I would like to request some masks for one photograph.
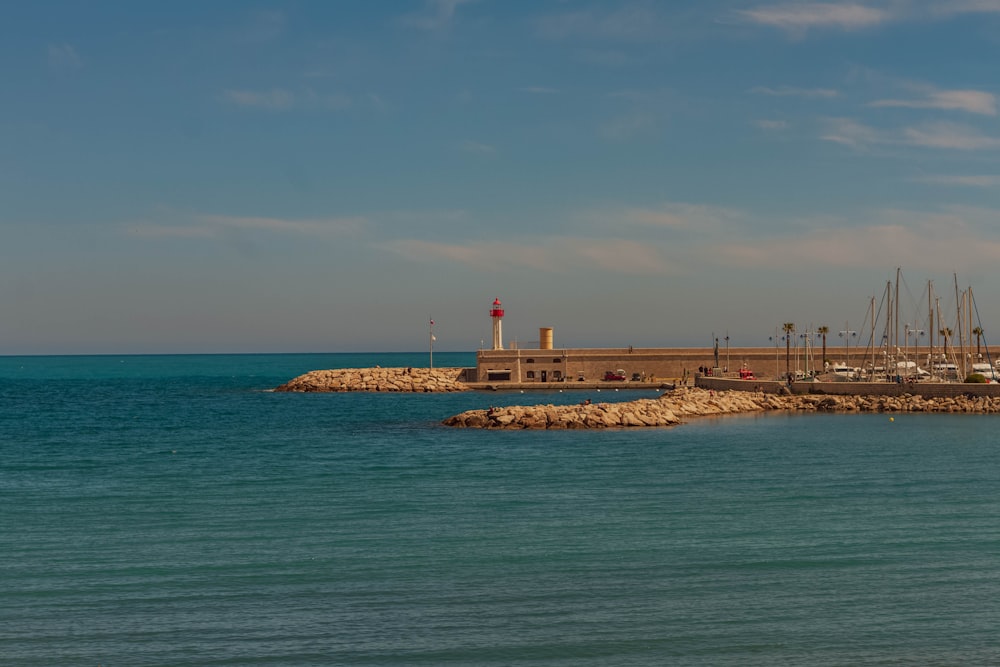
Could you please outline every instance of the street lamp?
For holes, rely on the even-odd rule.
[[[774,343],[775,351],[775,378],[780,378],[779,361],[779,350],[778,343],[779,339],[777,331],[778,331],[776,326],[774,336],[768,339]]]
[[[730,338],[727,331],[725,338],[726,346],[726,370],[727,374],[729,372],[730,362],[730,351],[729,344]]]

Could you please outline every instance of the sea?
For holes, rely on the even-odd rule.
[[[516,404],[618,401],[657,396],[657,390],[581,390],[439,394],[286,394],[270,390],[301,373],[322,368],[428,365],[428,353],[0,357],[0,664],[17,666],[428,665],[536,666],[783,665],[997,665],[1000,653],[1000,419],[987,415],[763,414],[697,419],[669,428],[545,432],[449,429],[440,420],[467,409]],[[474,353],[434,353],[434,366],[473,366]]]

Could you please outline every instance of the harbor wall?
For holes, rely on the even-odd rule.
[[[508,382],[520,383],[545,382],[576,382],[582,376],[585,382],[601,381],[607,371],[623,370],[629,380],[635,372],[648,381],[676,381],[682,378],[691,378],[702,368],[712,368],[715,375],[738,377],[739,369],[745,366],[753,370],[757,378],[773,380],[784,376],[786,369],[785,347],[732,347],[727,351],[723,345],[719,350],[717,359],[713,348],[578,348],[482,350],[477,353],[476,371],[466,379],[471,382],[503,382],[503,373],[509,373]],[[853,367],[863,367],[871,364],[871,353],[861,348],[828,345],[826,357],[830,363],[843,363]],[[793,371],[822,371],[822,347],[811,348],[808,362],[803,349],[792,349],[788,354],[787,368]],[[927,346],[907,349],[906,357],[924,366],[929,353]],[[876,364],[882,363],[876,355]]]
[[[920,395],[929,398],[952,398],[961,396],[984,397],[1000,397],[1000,384],[957,383],[936,383],[922,382],[897,384],[893,383],[847,382],[793,382],[790,386],[786,382],[769,380],[746,380],[712,377],[697,377],[694,382],[696,387],[718,391],[734,390],[739,391],[752,391],[757,390],[767,393],[785,393],[786,389],[793,394],[802,395],[869,396],[869,395],[890,396]]]

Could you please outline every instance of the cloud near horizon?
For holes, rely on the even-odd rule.
[[[779,28],[792,34],[801,35],[811,29],[822,28],[831,28],[845,30],[857,30],[877,26],[889,20],[891,16],[888,12],[861,4],[847,3],[807,3],[763,5],[736,13],[753,23]]]
[[[285,111],[295,109],[305,109],[335,111],[345,110],[353,106],[354,101],[350,96],[339,94],[320,94],[310,89],[299,93],[295,93],[279,88],[262,91],[228,89],[223,91],[220,96],[223,101],[239,107],[264,109],[274,111]],[[372,103],[381,105],[381,101],[376,99]]]
[[[872,224],[854,228],[846,235],[842,226],[833,224],[797,235],[776,238],[744,239],[738,242],[725,242],[716,246],[706,256],[730,265],[752,268],[772,267],[776,262],[785,270],[806,271],[812,268],[865,268],[886,264],[938,270],[942,266],[960,267],[972,264],[993,265],[1000,261],[1000,234],[995,238],[984,238],[981,230],[999,215],[1000,211],[953,206],[932,213],[890,209],[874,213]]]
[[[50,69],[57,71],[70,71],[79,69],[83,67],[83,62],[73,45],[66,43],[48,45],[48,61]]]
[[[496,148],[492,145],[480,142],[470,140],[466,140],[460,145],[460,149],[464,152],[482,155],[492,155],[496,153]]]
[[[771,119],[758,119],[752,122],[757,127],[763,130],[776,131],[785,129],[789,126],[788,121]]]
[[[383,244],[382,248],[415,261],[448,261],[481,269],[501,271],[529,268],[550,273],[565,273],[578,270],[582,267],[588,270],[599,269],[610,273],[662,275],[671,272],[671,267],[657,250],[648,244],[627,240],[568,237],[545,237],[522,243],[491,241],[473,241],[465,243],[449,243],[431,242],[414,239],[402,239]]]
[[[839,95],[837,90],[826,88],[802,88],[790,86],[781,86],[774,88],[763,86],[756,86],[749,91],[753,94],[759,94],[780,97],[800,97],[809,99],[826,98],[833,98]]]
[[[443,243],[406,239],[383,244],[382,248],[417,262],[448,262],[501,272],[528,268],[553,273],[567,273],[582,269],[619,274],[648,275],[668,275],[689,270],[692,260],[706,266],[723,266],[748,270],[763,269],[792,274],[813,269],[854,269],[889,264],[936,270],[943,266],[964,266],[970,262],[991,265],[1000,262],[1000,233],[984,238],[983,232],[1000,213],[996,210],[954,206],[932,212],[885,210],[872,213],[871,224],[852,227],[847,235],[844,220],[817,219],[801,231],[793,231],[789,224],[780,235],[740,234],[738,230],[718,242],[701,237],[695,242],[673,243],[574,237],[548,237],[527,242],[472,241],[465,243]],[[670,224],[680,224],[669,215]]]
[[[745,212],[735,209],[709,205],[680,202],[669,202],[654,208],[645,208],[641,207],[627,208],[619,212],[613,211],[602,214],[609,220],[620,219],[632,224],[692,231],[704,234],[714,234],[725,229],[732,229],[745,222],[748,216]]]
[[[994,95],[986,92],[974,90],[937,90],[929,89],[922,99],[883,99],[872,102],[869,106],[879,108],[894,107],[922,109],[956,110],[976,114],[993,116],[997,115],[996,99]]]
[[[572,39],[582,39],[633,42],[637,41],[642,42],[662,38],[666,30],[665,25],[657,13],[649,3],[637,2],[626,2],[613,11],[602,12],[592,9],[588,9],[547,15],[534,19],[535,33],[544,38],[557,40]]]
[[[126,233],[131,236],[142,238],[211,239],[220,237],[228,230],[260,231],[276,234],[319,237],[334,235],[357,234],[368,222],[362,217],[345,217],[314,219],[296,219],[205,214],[186,217],[183,221],[174,224],[145,221],[126,226]]]
[[[400,19],[402,25],[420,30],[431,32],[446,29],[454,22],[457,9],[463,5],[476,2],[479,0],[425,0],[424,7],[422,11],[404,16]]]
[[[986,188],[991,188],[1000,187],[1000,174],[966,175],[957,175],[936,174],[923,176],[915,179],[918,182],[940,185]]]
[[[945,150],[970,151],[990,151],[1000,149],[1000,137],[987,135],[970,126],[948,122],[927,123],[902,128],[898,130],[884,130],[863,124],[848,118],[830,118],[825,120],[826,129],[819,135],[822,140],[838,143],[862,151],[877,145],[892,145]]]
[[[950,0],[941,2],[936,0],[897,0],[878,3],[870,2],[813,2],[764,4],[748,9],[736,11],[736,15],[746,22],[777,28],[785,31],[791,37],[802,38],[812,29],[837,29],[850,32],[879,27],[891,23],[905,21],[934,21],[975,14],[1000,14],[1000,0]]]

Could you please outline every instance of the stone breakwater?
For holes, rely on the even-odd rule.
[[[318,370],[301,375],[278,387],[273,391],[282,392],[413,392],[419,393],[465,391],[469,389],[458,380],[463,368],[377,368]]]
[[[666,426],[682,423],[685,418],[770,411],[835,412],[875,412],[896,413],[919,412],[958,413],[1000,413],[1000,398],[963,396],[944,398],[925,398],[918,395],[891,396],[851,396],[785,395],[732,391],[716,392],[693,388],[681,388],[666,393],[657,399],[642,399],[629,402],[564,405],[515,406],[468,411],[444,420],[443,424],[455,427],[497,429],[581,429]]]

